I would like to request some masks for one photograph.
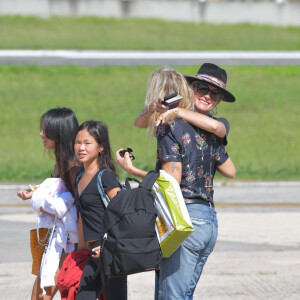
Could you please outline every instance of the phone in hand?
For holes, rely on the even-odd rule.
[[[180,101],[183,97],[180,95],[178,95],[178,92],[174,92],[174,93],[168,95],[164,97],[164,101],[160,103],[162,103],[164,105],[168,106],[168,109],[172,109],[178,106]]]

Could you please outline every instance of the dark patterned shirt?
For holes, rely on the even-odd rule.
[[[230,126],[228,120],[224,118],[217,118],[212,115],[209,114],[208,116],[222,123],[225,127],[225,136],[222,140],[223,145],[225,146],[229,143],[228,142],[227,140],[230,128]]]
[[[225,150],[224,146],[218,138],[213,134],[198,128],[176,117],[174,121],[164,125],[160,125],[157,130],[157,162],[156,169],[161,169],[163,161],[168,162],[182,162],[182,171],[181,188],[184,199],[201,199],[213,202],[213,180],[217,166],[222,164],[227,160],[229,156]]]

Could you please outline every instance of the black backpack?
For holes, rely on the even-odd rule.
[[[162,255],[155,229],[156,217],[157,217],[154,205],[154,198],[151,189],[157,178],[160,173],[151,171],[146,176],[142,182],[128,177],[125,182],[126,190],[119,191],[115,197],[111,199],[105,211],[103,219],[102,228],[104,234],[100,257],[101,259],[101,268],[103,273],[109,277],[117,277],[141,272],[154,270],[158,268]],[[129,179],[139,183],[138,187],[132,189],[129,184]],[[103,190],[101,185],[98,191]]]

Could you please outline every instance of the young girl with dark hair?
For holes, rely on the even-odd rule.
[[[73,149],[73,140],[76,131],[79,125],[76,117],[73,111],[68,108],[54,108],[44,113],[41,118],[40,123],[40,134],[45,148],[51,152],[53,151],[55,156],[55,165],[51,177],[57,177],[61,178],[69,191],[74,194],[75,179],[80,167],[74,154]],[[55,286],[45,287],[46,295],[42,295],[42,289],[40,289],[40,279],[39,275],[36,279],[33,287],[31,299],[33,300],[44,299],[52,299],[57,291],[58,290],[57,283],[57,278],[62,264],[66,256],[66,253],[62,253],[60,260],[58,269],[55,278]],[[32,190],[21,190],[16,194],[23,200],[27,200],[31,198],[33,194]],[[41,213],[54,217],[54,215],[49,213],[41,208],[40,209]]]
[[[102,175],[101,179],[104,190],[111,200],[120,190],[120,185],[117,179],[116,171],[113,159],[111,154],[111,150],[107,128],[104,123],[95,121],[87,121],[78,127],[74,143],[74,150],[78,159],[83,165],[83,169],[77,178],[78,182],[76,186],[75,195],[75,202],[82,221],[78,223],[82,226],[83,237],[79,235],[79,242],[84,239],[92,253],[85,266],[83,272],[79,286],[76,300],[95,300],[104,289],[106,300],[120,300],[127,299],[127,277],[120,278],[101,281],[101,273],[95,274],[100,261],[100,248],[103,234],[101,225],[105,209],[104,204],[98,190],[97,181],[98,174],[101,170],[105,170]]]

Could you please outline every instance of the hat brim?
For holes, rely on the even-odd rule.
[[[204,82],[210,85],[214,86],[219,89],[224,93],[224,97],[223,97],[222,101],[229,102],[235,102],[236,99],[235,98],[230,92],[225,89],[222,88],[217,85],[210,82],[204,80],[200,80],[199,78],[191,76],[186,76],[185,74],[185,78],[189,84],[192,84],[192,82],[197,81]]]

